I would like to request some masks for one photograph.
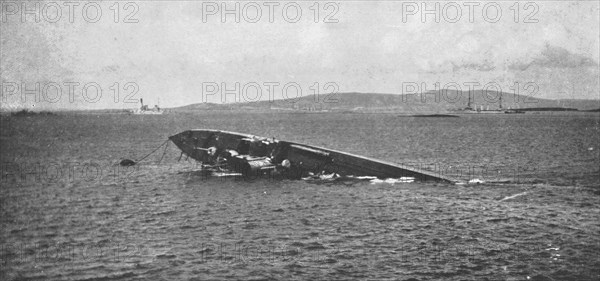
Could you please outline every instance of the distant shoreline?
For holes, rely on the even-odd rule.
[[[302,110],[277,110],[257,108],[251,109],[218,109],[196,110],[172,110],[166,109],[165,114],[156,116],[200,114],[238,114],[303,114],[393,114],[399,117],[436,118],[454,118],[462,116],[496,116],[513,115],[511,114],[491,114],[463,113],[459,111],[439,112],[424,112],[420,113],[412,112],[388,110],[380,110],[374,109],[357,111],[349,110],[312,111]],[[29,117],[67,115],[118,115],[147,116],[145,115],[133,115],[129,112],[125,112],[121,110],[115,110],[109,109],[107,110],[52,110],[30,111],[6,111],[0,112],[0,116],[18,117]],[[599,113],[600,109],[586,110],[581,110],[570,108],[525,108],[520,110],[526,113],[518,115],[530,115],[549,114],[553,115],[560,114],[580,114]]]
[[[350,92],[338,93],[325,100],[324,96],[305,95],[296,98],[250,101],[241,101],[230,103],[221,103],[201,102],[180,106],[164,108],[167,114],[179,112],[244,111],[271,112],[329,112],[362,113],[384,112],[388,113],[412,115],[433,114],[460,114],[461,109],[467,108],[491,110],[495,111],[504,110],[542,112],[568,111],[573,112],[600,112],[600,99],[546,99],[503,92],[488,92],[480,90],[470,92],[447,90],[446,94],[460,98],[452,100],[436,96],[436,92],[429,92],[417,94],[391,94]],[[51,112],[126,113],[134,109],[116,108],[93,109],[32,107],[26,109],[31,110]],[[5,108],[0,110],[0,114],[23,110],[25,108]],[[489,94],[496,95],[497,99],[491,100]],[[466,99],[469,95],[472,99]],[[503,97],[501,103],[499,97]]]

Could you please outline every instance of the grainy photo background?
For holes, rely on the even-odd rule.
[[[599,72],[600,4],[596,1],[506,1],[484,2],[404,1],[1,1],[0,6],[0,280],[537,280],[600,280],[600,157]],[[177,132],[202,128],[226,130],[314,145],[419,168],[457,179],[461,184],[344,179],[246,179],[205,174],[197,162],[184,158],[173,144],[131,167],[119,166],[121,159],[140,159]]]

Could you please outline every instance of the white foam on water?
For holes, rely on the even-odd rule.
[[[240,173],[222,172],[214,172],[213,171],[212,176],[217,177],[227,177],[242,176],[242,174]]]
[[[485,183],[485,181],[475,178],[477,179],[472,179],[467,182],[470,184],[481,184]]]
[[[399,178],[388,178],[384,180],[376,178],[371,180],[370,179],[371,184],[385,183],[391,184],[400,183],[410,183],[414,182],[415,178],[413,177],[403,177]]]
[[[357,176],[353,178],[360,179],[377,179],[377,177],[373,176]],[[351,177],[353,177],[352,175]]]

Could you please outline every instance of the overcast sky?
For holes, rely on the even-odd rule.
[[[506,2],[440,2],[361,1],[343,2],[297,2],[284,7],[287,2],[209,2],[171,1],[124,2],[106,1],[97,6],[88,2],[38,2],[37,12],[34,2],[27,2],[25,14],[21,2],[2,1],[0,28],[0,65],[2,84],[2,109],[29,108],[43,109],[50,108],[84,109],[101,108],[134,108],[138,99],[168,107],[204,102],[226,102],[255,100],[260,90],[260,99],[294,97],[298,88],[304,95],[334,91],[402,94],[414,89],[406,85],[419,85],[419,90],[433,90],[437,81],[442,85],[458,85],[467,90],[466,84],[499,85],[504,92],[514,92],[514,83],[519,83],[519,93],[542,98],[599,98],[599,63],[600,11],[598,1]],[[240,6],[238,24],[234,14],[223,14],[223,7],[234,11],[236,3]],[[229,94],[225,95],[222,86],[227,86]],[[96,94],[97,88],[102,90],[101,97]],[[435,10],[427,15],[423,9]]]

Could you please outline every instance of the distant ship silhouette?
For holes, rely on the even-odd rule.
[[[133,114],[163,114],[164,112],[165,111],[161,109],[158,104],[153,107],[155,108],[149,108],[148,105],[144,105],[143,100],[144,99],[140,98],[140,104],[141,104],[140,108],[137,109],[132,111]]]
[[[526,112],[516,109],[506,109],[506,110],[502,108],[502,94],[499,95],[499,109],[489,109],[489,105],[487,109],[483,109],[483,105],[482,107],[481,105],[479,109],[473,108],[471,104],[471,96],[469,93],[468,98],[469,96],[467,107],[460,109],[456,110],[461,113],[478,114],[522,114]]]

